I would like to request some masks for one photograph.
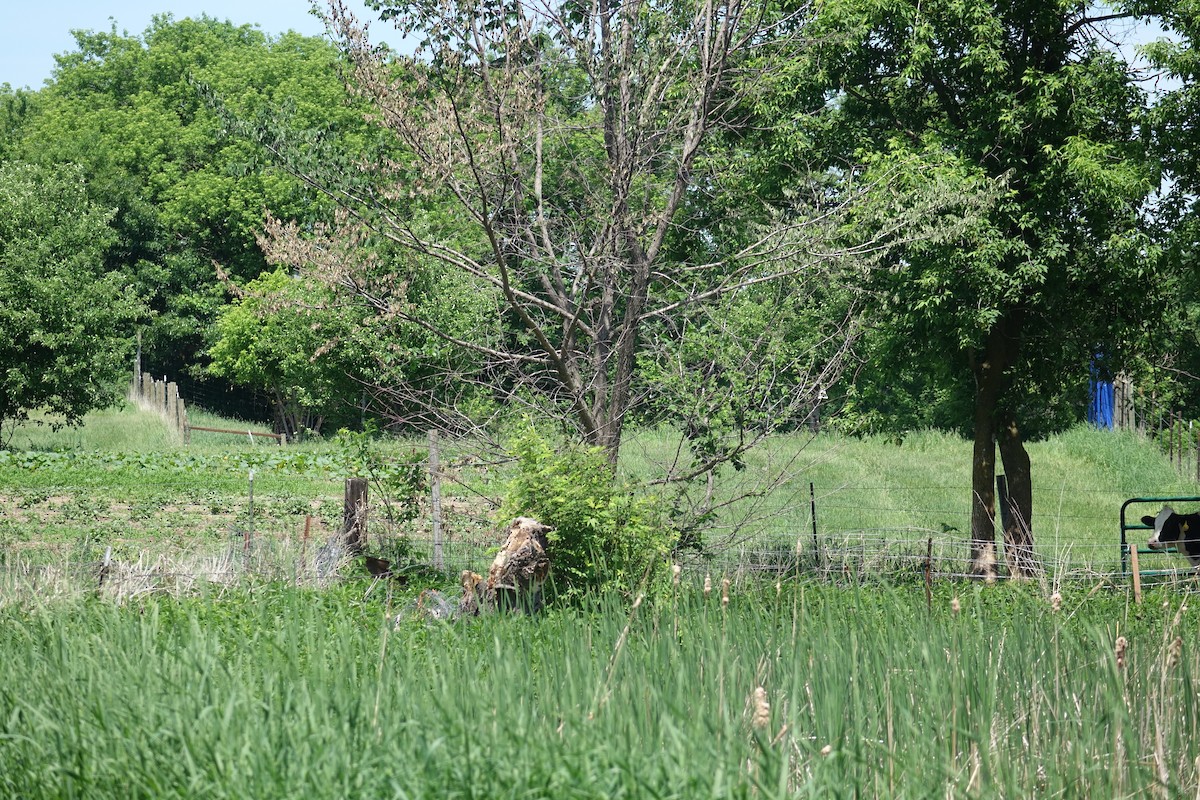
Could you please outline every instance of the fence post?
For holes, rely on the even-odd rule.
[[[350,478],[345,481],[344,504],[343,531],[348,549],[354,555],[362,553],[365,548],[367,539],[368,480],[364,478]]]
[[[815,487],[814,483],[810,482],[810,502],[812,534],[814,545],[814,556],[816,569],[820,571],[821,565],[821,552],[818,537],[816,512],[815,491]]]
[[[1169,417],[1168,428],[1168,450],[1169,462],[1173,468],[1176,467],[1175,428],[1173,417]]]
[[[177,384],[171,382],[166,385],[166,397],[165,412],[164,416],[166,420],[177,428],[179,396]]]
[[[431,429],[428,435],[429,447],[429,468],[431,483],[431,508],[433,547],[433,565],[435,569],[444,570],[445,566],[444,560],[442,534],[442,515],[438,440],[437,432]]]
[[[1135,603],[1139,605],[1142,603],[1142,594],[1140,569],[1137,544],[1133,543],[1130,548],[1130,565],[1132,576]]]
[[[134,367],[133,388],[135,395],[139,393],[141,388],[142,370],[141,362],[142,360],[142,333],[140,329],[136,333],[136,351]]]
[[[244,554],[248,559],[250,551],[251,541],[254,530],[254,470],[250,469],[248,475],[248,507],[247,526],[244,533]]]

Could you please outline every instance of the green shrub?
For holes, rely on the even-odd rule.
[[[513,439],[512,450],[517,462],[516,476],[510,480],[501,512],[503,519],[527,515],[555,528],[549,535],[553,587],[558,596],[574,597],[593,589],[616,589],[628,594],[644,582],[654,586],[667,575],[673,534],[665,523],[661,500],[635,484],[617,482],[602,449],[574,445],[556,449],[530,426]]]

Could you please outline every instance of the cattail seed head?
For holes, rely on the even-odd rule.
[[[1168,657],[1167,662],[1168,668],[1173,668],[1178,664],[1181,659],[1183,642],[1181,636],[1176,636],[1168,647]]]
[[[961,609],[961,605],[960,601],[958,597],[953,597],[950,604],[951,610],[953,614],[957,615]]]
[[[1115,642],[1115,656],[1118,669],[1124,669],[1126,661],[1125,655],[1128,644],[1126,637],[1120,635]]]
[[[728,606],[730,599],[730,581],[727,577],[722,580],[722,590],[721,601],[723,606]]]
[[[781,596],[782,588],[781,581],[777,581],[775,586],[777,597]]]
[[[821,756],[828,756],[832,753],[833,749],[831,744],[826,744],[820,751]]]
[[[1053,613],[1057,613],[1061,610],[1062,602],[1062,595],[1056,591],[1052,594],[1050,600]]]
[[[710,595],[712,590],[712,582],[710,574],[706,574],[703,586],[703,592],[706,597]]]
[[[680,582],[681,578],[681,574],[682,568],[679,564],[674,564],[672,567],[672,583],[674,586],[678,586]]]
[[[752,702],[752,718],[751,723],[753,728],[758,729],[764,729],[769,725],[770,719],[770,705],[767,698],[767,693],[764,687],[760,686],[754,690]]]

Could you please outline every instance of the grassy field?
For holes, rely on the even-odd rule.
[[[1200,722],[1193,691],[1200,667],[1194,636],[1200,611],[1184,608],[1176,594],[1151,595],[1143,606],[1130,606],[1124,594],[1069,588],[1058,612],[1029,586],[938,586],[928,611],[920,588],[848,588],[802,581],[775,591],[734,593],[727,605],[686,582],[673,595],[636,605],[604,598],[586,611],[559,608],[537,618],[487,617],[450,623],[392,617],[404,604],[353,582],[319,593],[276,584],[215,596],[149,597],[130,603],[20,604],[0,608],[0,797],[435,798],[1192,797],[1197,784],[1195,748]]]
[[[361,466],[363,441],[322,441],[284,448],[243,437],[174,440],[156,417],[127,408],[91,417],[81,431],[30,430],[0,462],[0,797],[410,798],[1193,797],[1198,789],[1200,712],[1193,695],[1200,668],[1193,580],[1149,587],[1138,605],[1123,581],[1064,569],[1043,582],[986,586],[952,576],[966,527],[967,442],[939,433],[914,434],[902,443],[823,436],[780,440],[748,461],[743,478],[789,465],[794,476],[758,502],[756,537],[688,573],[670,593],[635,604],[614,595],[537,616],[433,621],[416,610],[418,592],[448,578],[415,573],[406,585],[376,582],[353,568],[322,577],[315,572],[318,546],[340,521],[342,480]],[[1151,444],[1134,437],[1079,429],[1033,446],[1040,546],[1115,559],[1116,511],[1127,496],[1196,493]],[[445,456],[451,541],[479,542],[466,565],[481,568],[490,554],[504,467],[481,470],[448,444]],[[947,556],[929,589],[888,544],[918,543],[934,533]],[[814,549],[856,571],[791,569],[813,538],[809,483],[815,487],[818,533]],[[661,436],[634,439],[626,469],[637,473],[667,454]],[[400,526],[373,525],[373,537],[421,537],[426,519]],[[419,453],[421,441],[384,444],[383,461]],[[255,472],[252,517],[248,477]]]
[[[111,546],[121,559],[180,549],[218,549],[241,542],[250,527],[262,541],[299,541],[307,528],[314,541],[330,535],[341,522],[343,479],[362,472],[362,442],[335,438],[282,447],[262,437],[197,434],[186,447],[154,414],[128,407],[89,416],[83,429],[56,432],[32,425],[18,433],[11,451],[0,453],[0,559],[48,553],[86,562]],[[833,435],[781,437],[748,457],[745,470],[724,475],[726,493],[754,490],[771,477],[783,475],[774,489],[726,511],[712,532],[711,570],[785,571],[818,561],[861,572],[916,568],[931,537],[940,573],[959,573],[966,561],[970,493],[968,441],[940,432],[918,432],[900,442],[883,438],[856,439]],[[1155,445],[1135,435],[1079,428],[1030,446],[1035,482],[1035,535],[1040,554],[1048,563],[1101,572],[1118,568],[1119,506],[1133,496],[1193,496],[1200,490],[1194,480],[1176,471]],[[481,548],[494,546],[501,523],[493,516],[504,491],[505,464],[478,465],[478,460],[449,441],[442,456],[449,566],[480,568]],[[378,502],[373,531],[379,543],[405,541],[419,553],[427,553],[430,524],[426,514],[400,525],[389,522],[386,503]],[[672,455],[667,437],[644,432],[630,438],[623,467],[633,475],[647,475]],[[372,444],[376,463],[425,457],[425,440]],[[205,417],[211,427],[237,427],[238,423]],[[1178,567],[1182,559],[1156,557],[1156,564]],[[1137,514],[1158,510],[1138,507]]]

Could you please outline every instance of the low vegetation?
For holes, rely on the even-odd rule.
[[[941,575],[927,588],[912,570],[832,577],[796,567],[794,541],[812,536],[807,483],[817,485],[820,540],[829,556],[859,534],[925,536],[940,519],[939,542],[961,541],[961,438],[925,432],[904,440],[793,437],[777,444],[806,468],[777,497],[763,498],[761,537],[726,550],[731,558],[760,557],[777,540],[787,568],[761,573],[713,558],[636,601],[629,590],[579,594],[534,618],[495,615],[442,623],[422,614],[421,590],[454,582],[431,572],[380,582],[351,566],[338,576],[316,569],[318,538],[301,550],[302,519],[325,513],[325,534],[339,521],[342,477],[369,464],[413,465],[418,444],[346,437],[281,448],[244,439],[173,442],[153,416],[130,408],[92,416],[79,431],[24,430],[26,449],[0,453],[5,588],[0,593],[0,795],[27,797],[486,797],[525,794],[559,797],[1120,796],[1190,793],[1198,777],[1190,746],[1200,726],[1189,692],[1200,658],[1182,634],[1197,624],[1182,585],[1149,587],[1138,605],[1122,582],[1058,572],[1047,581],[991,586]],[[1116,509],[1126,495],[1196,491],[1152,446],[1131,436],[1077,429],[1031,448],[1035,467],[1058,492],[1040,503],[1058,536],[1104,547],[1115,559]],[[563,460],[529,438],[523,472],[514,482],[511,464],[480,471],[448,456],[448,505],[482,495],[535,504],[539,513],[578,512],[585,487],[566,474],[592,463],[587,453]],[[188,554],[147,581],[130,578],[130,562],[173,550]],[[616,496],[581,528],[633,520]],[[652,435],[635,438],[628,476],[660,446]],[[256,539],[244,538],[250,469],[255,470]],[[421,516],[386,530],[419,538],[427,521]],[[37,543],[60,546],[39,568],[28,556]],[[123,428],[138,449],[120,449]]]
[[[1200,731],[1190,685],[1200,669],[1196,648],[1180,640],[1197,615],[1172,593],[1132,607],[1124,594],[1069,588],[1053,602],[1029,587],[939,586],[929,611],[919,588],[857,590],[803,582],[765,591],[735,585],[726,600],[687,580],[666,597],[632,606],[602,596],[587,611],[559,607],[538,618],[500,617],[437,624],[411,615],[393,625],[399,601],[354,582],[323,593],[272,585],[217,596],[155,597],[124,605],[90,601],[44,607],[32,602],[0,609],[0,657],[6,668],[0,691],[0,795],[25,797],[497,797],[613,798],[1145,796],[1187,794],[1197,778],[1191,745]]]

